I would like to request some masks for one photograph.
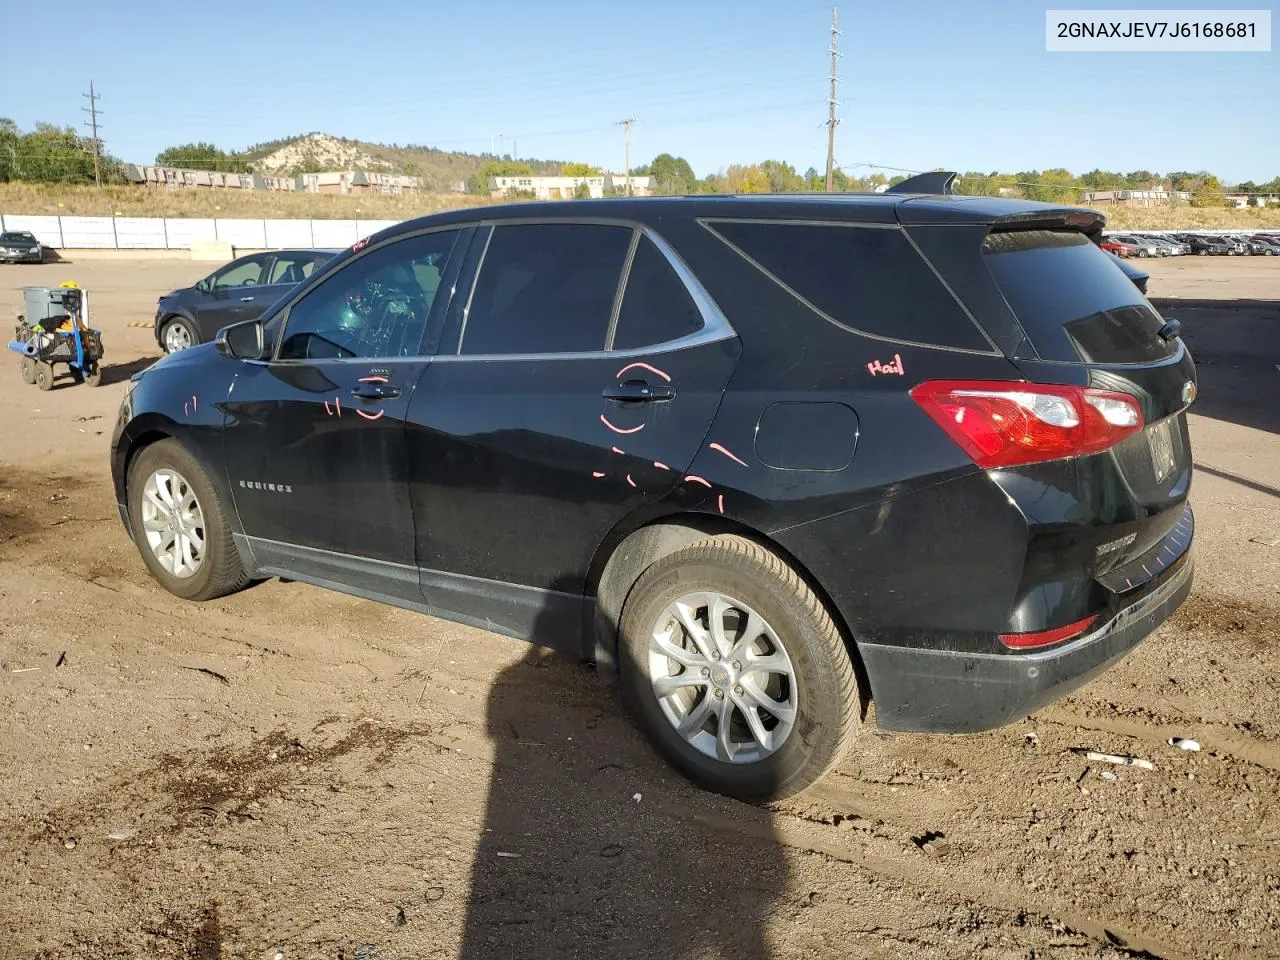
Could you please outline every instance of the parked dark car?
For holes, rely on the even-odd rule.
[[[255,319],[277,300],[336,254],[337,250],[315,249],[292,249],[247,255],[232,261],[189,287],[172,291],[160,297],[155,318],[155,337],[167,354],[213,340],[218,329],[233,323]]]
[[[302,580],[556,647],[617,676],[639,722],[660,751],[700,785],[745,799],[783,796],[809,787],[843,755],[873,698],[880,728],[940,732],[979,731],[1016,720],[1067,693],[1132,649],[1186,598],[1192,579],[1191,453],[1184,412],[1196,394],[1196,371],[1184,342],[1092,240],[1105,221],[1091,211],[988,197],[876,195],[625,199],[513,205],[445,213],[394,226],[345,252],[254,321],[225,328],[217,342],[170,355],[135,377],[114,431],[111,465],[121,515],[153,577],[179,597],[208,600],[270,575]]]
[[[1268,244],[1254,237],[1246,235],[1230,235],[1224,239],[1237,244],[1248,255],[1274,255],[1273,248]]]
[[[1188,234],[1185,241],[1191,248],[1192,253],[1200,256],[1213,255],[1226,255],[1233,256],[1237,254],[1237,249],[1234,245],[1219,237],[1207,235]]]
[[[15,262],[39,263],[43,261],[43,247],[32,233],[25,231],[8,231],[0,234],[0,262]]]
[[[1250,238],[1254,241],[1262,244],[1264,249],[1261,251],[1263,255],[1271,256],[1280,255],[1280,237],[1266,234],[1257,234]]]

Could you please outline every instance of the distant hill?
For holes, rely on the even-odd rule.
[[[373,171],[389,171],[421,177],[429,190],[448,191],[454,183],[471,179],[484,165],[497,159],[493,156],[447,151],[421,145],[375,144],[314,132],[255,145],[235,155],[248,162],[255,171],[270,175],[287,175],[325,170],[360,168]],[[525,160],[536,174],[557,175],[563,165],[562,161]]]

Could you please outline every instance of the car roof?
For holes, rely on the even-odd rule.
[[[615,219],[655,225],[668,218],[692,219],[753,218],[917,224],[958,223],[993,223],[1000,220],[1049,218],[1085,214],[1101,220],[1102,215],[1084,208],[1004,198],[922,194],[769,194],[591,199],[511,203],[447,211],[406,221],[380,232],[381,238],[451,223],[492,222],[549,219]]]

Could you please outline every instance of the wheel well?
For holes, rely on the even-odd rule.
[[[753,541],[774,553],[790,566],[820,600],[842,636],[862,689],[870,689],[853,634],[838,609],[822,586],[796,557],[764,533],[726,518],[700,514],[678,514],[664,517],[627,534],[610,551],[601,551],[589,577],[588,590],[594,588],[595,598],[594,617],[588,636],[594,639],[594,657],[598,670],[608,678],[616,674],[620,618],[627,596],[644,571],[655,562],[698,540],[724,534],[734,534]]]
[[[173,434],[154,428],[146,431],[131,440],[122,460],[119,474],[120,482],[120,489],[116,492],[127,513],[128,507],[128,482],[133,463],[145,448],[161,440],[170,438]]]

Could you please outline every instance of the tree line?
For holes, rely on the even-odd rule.
[[[970,171],[962,174],[956,190],[970,195],[1013,196],[1058,203],[1078,202],[1083,191],[1128,190],[1168,190],[1190,193],[1193,206],[1223,206],[1227,192],[1280,195],[1280,176],[1262,183],[1241,182],[1228,189],[1218,177],[1207,171],[1174,171],[1164,174],[1140,169],[1125,173],[1096,169],[1078,176],[1063,167],[1012,173]],[[92,140],[73,128],[41,123],[25,133],[11,120],[0,117],[0,181],[94,183]],[[650,162],[632,169],[633,175],[652,176],[657,194],[823,192],[826,176],[812,166],[802,173],[786,161],[768,160],[752,164],[734,164],[699,179],[685,158],[662,152]],[[589,164],[452,154],[456,158],[468,157],[478,164],[465,181],[469,193],[487,194],[490,176],[599,176],[603,171]],[[242,174],[253,171],[253,158],[284,142],[259,144],[243,152],[225,151],[209,142],[179,144],[162,150],[156,157],[156,164]],[[880,190],[906,179],[905,175],[875,172],[856,177],[838,169],[833,173],[833,189],[838,192],[866,192]],[[122,162],[105,152],[99,157],[104,182],[124,183]],[[421,176],[430,173],[415,163],[405,161],[402,173]]]

